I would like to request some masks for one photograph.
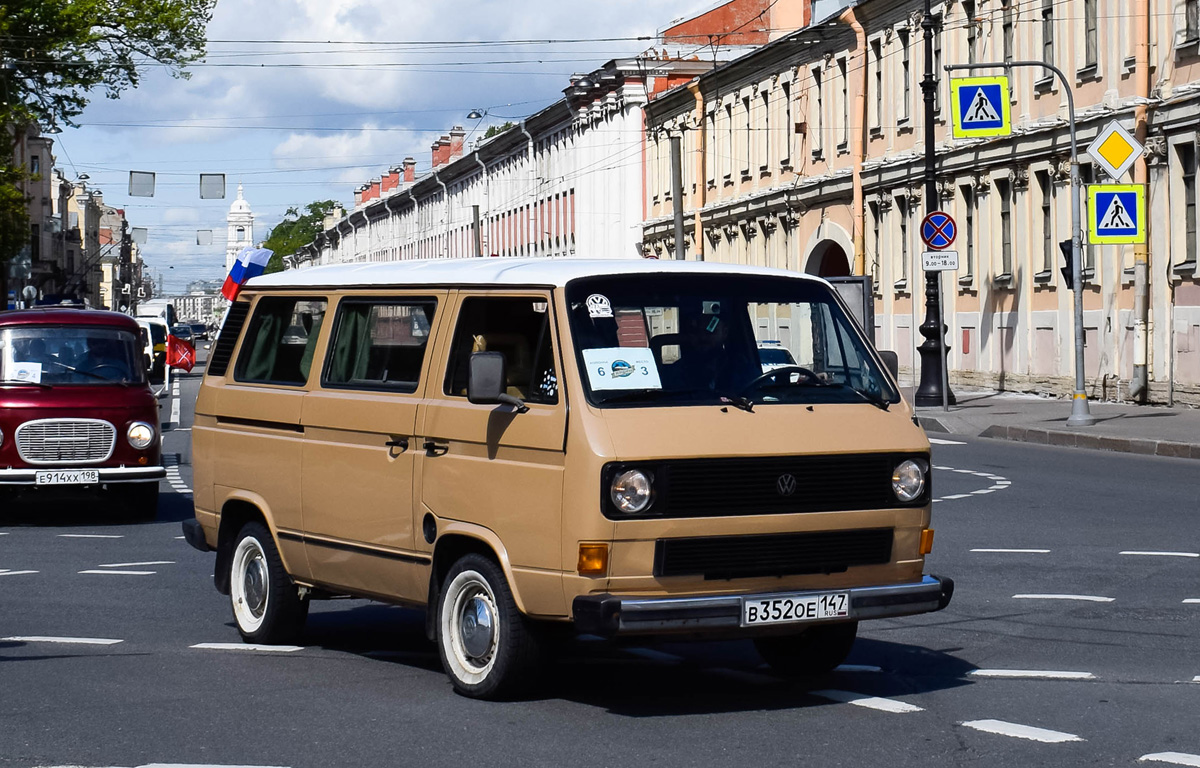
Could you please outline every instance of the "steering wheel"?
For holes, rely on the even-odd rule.
[[[752,380],[737,390],[739,395],[757,387],[762,383],[769,380],[777,380],[779,376],[795,373],[799,374],[818,383],[821,382],[816,373],[804,367],[797,365],[786,365],[763,373]]]

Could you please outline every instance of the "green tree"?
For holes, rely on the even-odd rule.
[[[341,205],[337,202],[330,199],[307,204],[302,215],[294,206],[288,209],[283,220],[272,229],[262,247],[272,250],[273,254],[265,269],[266,274],[283,271],[283,256],[292,254],[315,239],[316,235],[324,230],[323,221],[325,216]]]
[[[493,125],[488,127],[485,132],[484,137],[486,139],[502,133],[515,126],[517,124],[511,121],[508,121],[500,125]]]
[[[106,97],[115,99],[128,88],[137,87],[146,69],[161,65],[173,77],[188,77],[186,67],[204,57],[205,33],[216,0],[3,0],[0,4],[0,299],[7,295],[7,261],[27,243],[30,230],[26,198],[15,185],[26,177],[25,169],[15,166],[13,158],[16,139],[29,125],[53,126],[70,125],[88,104],[93,91],[101,89]]]

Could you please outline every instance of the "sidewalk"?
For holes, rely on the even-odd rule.
[[[1200,409],[1182,407],[1142,406],[1090,401],[1089,408],[1096,421],[1092,427],[1067,427],[1066,422],[1071,412],[1071,401],[1021,394],[971,390],[954,390],[958,403],[945,412],[940,407],[916,409],[919,422],[927,432],[976,436],[1043,444],[1195,459],[1200,460]],[[912,403],[912,389],[905,389],[904,396]]]

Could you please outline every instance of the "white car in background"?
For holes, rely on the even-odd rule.
[[[768,340],[759,342],[757,346],[761,365],[764,373],[777,369],[797,365],[796,361],[789,350],[779,341]]]

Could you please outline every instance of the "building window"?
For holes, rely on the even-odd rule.
[[[840,59],[838,63],[840,86],[841,108],[841,122],[839,134],[839,151],[848,147],[849,129],[849,111],[848,76],[847,63],[846,59]]]
[[[40,156],[35,154],[30,156],[30,174],[37,176],[40,172]]]
[[[972,64],[976,63],[976,54],[978,31],[975,19],[976,15],[976,5],[974,0],[963,0],[964,22],[966,26],[968,63]]]
[[[1200,35],[1200,0],[1186,0],[1185,5],[1185,42],[1196,42]]]
[[[814,86],[814,106],[809,116],[810,130],[813,137],[812,142],[814,157],[821,157],[823,150],[823,86],[821,69],[818,67],[811,70]]]
[[[769,91],[762,91],[761,100],[763,120],[762,130],[757,132],[759,136],[758,144],[760,149],[760,171],[767,171],[770,165],[771,157],[771,141],[772,137],[771,130]]]
[[[1184,192],[1185,238],[1184,256],[1183,263],[1193,268],[1197,261],[1197,221],[1196,198],[1196,170],[1197,170],[1195,145],[1191,143],[1178,145],[1177,151],[1180,166]]]
[[[1035,174],[1041,197],[1041,235],[1043,242],[1042,252],[1043,260],[1041,272],[1047,280],[1053,273],[1055,254],[1058,251],[1053,231],[1053,208],[1052,185],[1049,173],[1045,171],[1040,171]]]
[[[791,84],[785,81],[781,86],[785,117],[784,123],[781,129],[782,133],[781,150],[781,165],[786,166],[791,165],[792,148],[793,122],[791,96]]]
[[[881,235],[881,212],[879,203],[872,202],[868,204],[870,210],[872,219],[872,252],[871,273],[874,286],[878,288],[880,281]]]
[[[933,46],[934,48],[934,69],[935,77],[940,78],[942,74],[943,56],[943,28],[942,17],[939,15],[933,18],[934,28]],[[936,88],[934,94],[934,113],[940,115],[942,106],[941,88]]]
[[[897,278],[896,287],[903,289],[907,284],[907,279],[909,256],[909,202],[908,197],[897,197],[896,205],[899,218],[900,240],[900,246],[899,250],[900,260],[896,272]]]
[[[911,85],[911,61],[909,43],[909,32],[901,31],[898,36],[901,53],[902,99],[899,110],[899,119],[906,120],[910,117]]]
[[[961,187],[964,209],[963,247],[964,253],[964,271],[960,281],[969,283],[974,274],[974,258],[976,202],[974,188],[969,184]]]
[[[706,116],[706,123],[707,127],[705,139],[706,147],[706,168],[707,184],[710,188],[715,186],[715,176],[717,164],[715,112],[709,112]]]
[[[1015,29],[1015,15],[1013,5],[1014,0],[1002,0],[1002,26],[1003,48],[1003,60],[1007,63],[1013,61],[1014,57]]]
[[[743,178],[748,177],[750,172],[752,151],[752,140],[753,132],[751,126],[751,101],[749,96],[743,98],[743,109],[745,117],[744,128],[745,141],[743,142],[742,173]]]
[[[1005,180],[998,180],[995,182],[1000,202],[1001,257],[1001,277],[1005,279],[1012,279],[1012,204],[1010,184]]]
[[[1041,13],[1042,17],[1042,60],[1046,63],[1053,65],[1055,61],[1054,50],[1054,4],[1057,0],[1043,0],[1043,5]]]
[[[1085,68],[1096,68],[1098,61],[1098,10],[1097,5],[1099,0],[1084,0],[1085,43]]]
[[[246,230],[245,227],[240,226],[236,228],[236,237],[237,241],[244,241],[245,239]]]
[[[873,129],[881,132],[883,123],[884,103],[882,44],[878,40],[871,43],[872,55],[872,64],[874,71],[874,110]]]
[[[722,158],[723,178],[727,181],[731,180],[732,176],[734,143],[733,138],[733,105],[730,103],[725,105],[725,117],[726,129],[724,138],[725,140],[725,150],[722,154]]]

